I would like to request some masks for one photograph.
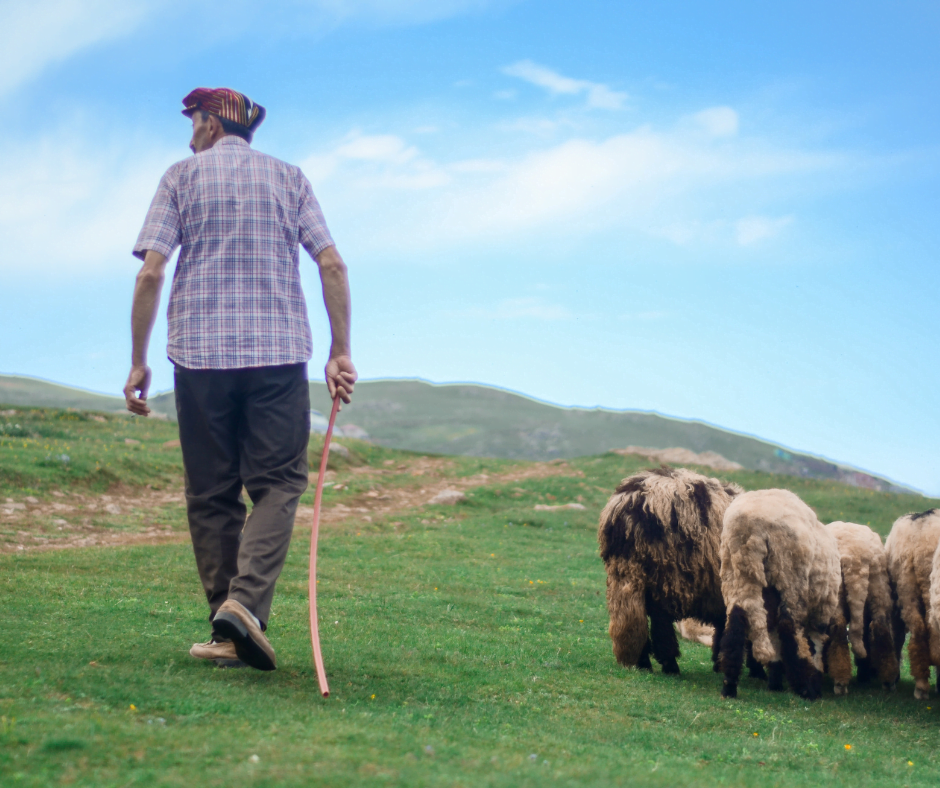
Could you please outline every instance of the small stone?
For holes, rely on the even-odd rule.
[[[257,754],[253,754],[249,757],[249,761],[252,763],[259,763],[260,759],[258,755]]]
[[[433,497],[428,503],[428,505],[455,505],[466,498],[465,493],[451,489],[446,489]]]
[[[122,510],[118,505],[114,504],[109,504],[104,507],[106,512],[113,515],[117,515],[121,514]]]
[[[537,759],[538,758],[537,754],[533,754],[535,753],[529,755],[529,760],[533,762],[535,762]]]
[[[56,490],[51,493],[53,496],[61,498],[66,497],[65,494],[59,491]]]
[[[349,456],[349,452],[348,448],[340,444],[334,443],[331,442],[329,449],[330,453],[334,453],[341,457],[348,458]]]
[[[124,443],[129,446],[131,446],[140,445],[141,441],[130,438],[125,438]]]
[[[23,499],[28,503],[33,504],[39,504],[39,500],[32,496],[28,496]]]

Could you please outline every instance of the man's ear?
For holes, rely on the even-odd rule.
[[[224,133],[220,119],[214,115],[209,115],[210,133],[213,139],[220,138]]]

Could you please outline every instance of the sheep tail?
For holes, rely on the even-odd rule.
[[[853,652],[857,657],[864,658],[868,656],[866,648],[864,635],[865,627],[865,608],[866,600],[869,594],[869,567],[866,563],[858,567],[859,571],[847,574],[843,573],[844,592],[847,598],[849,635],[848,639],[851,644]]]

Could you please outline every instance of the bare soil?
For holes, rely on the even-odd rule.
[[[190,540],[185,525],[183,485],[160,490],[119,488],[100,495],[60,491],[53,494],[53,500],[41,501],[28,497],[8,498],[0,503],[0,553],[98,546],[177,543]],[[350,482],[368,481],[370,489],[362,493],[351,493],[341,501],[328,503],[321,514],[321,524],[328,527],[351,522],[370,522],[377,517],[385,519],[421,508],[443,490],[456,490],[465,493],[482,486],[558,476],[584,476],[564,462],[529,463],[498,473],[459,477],[455,473],[456,464],[447,458],[424,457],[382,468],[368,466],[327,473],[327,482],[337,491],[345,490]],[[313,506],[298,507],[297,528],[306,529],[312,526]],[[311,491],[316,482],[316,474],[310,477]]]

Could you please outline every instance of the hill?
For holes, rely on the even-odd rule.
[[[765,441],[695,421],[676,419],[649,412],[559,407],[501,389],[471,384],[435,384],[414,380],[381,380],[359,382],[354,403],[342,409],[337,423],[351,434],[362,436],[362,432],[347,429],[355,424],[378,445],[426,453],[533,460],[546,460],[584,456],[630,446],[658,449],[680,447],[697,452],[714,452],[750,470],[809,478],[833,480],[859,487],[883,491],[907,491],[892,482],[812,455],[791,451]],[[103,410],[109,412],[125,412],[123,400],[24,377],[0,376],[0,404]],[[175,405],[172,391],[152,396],[149,403],[155,412],[175,421]],[[311,404],[321,412],[330,412],[325,384],[311,382]]]

